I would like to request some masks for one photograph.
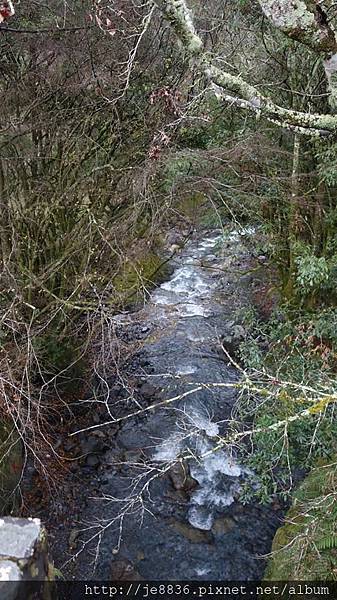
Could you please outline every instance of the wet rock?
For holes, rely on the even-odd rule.
[[[91,435],[94,437],[104,439],[106,438],[106,433],[105,433],[101,430],[96,430],[98,431],[93,431]]]
[[[139,572],[137,570],[135,566],[129,560],[121,558],[112,562],[110,572],[110,581],[139,581],[143,579]]]
[[[232,321],[230,321],[225,324],[225,332],[222,336],[222,342],[226,349],[231,353],[235,354],[238,350],[239,346],[246,336],[246,332],[243,326]]]
[[[117,438],[118,444],[122,447],[127,450],[132,450],[142,448],[148,446],[149,440],[148,432],[142,429],[140,425],[130,420],[119,432]]]
[[[123,459],[123,451],[119,449],[115,448],[113,448],[108,451],[107,451],[104,456],[104,462],[108,464],[115,464],[121,462]]]
[[[141,452],[140,452],[133,450],[129,450],[131,451],[126,451],[124,454],[124,461],[131,464],[134,463],[139,463],[141,459]]]
[[[63,448],[65,452],[69,452],[75,449],[77,444],[75,443],[77,442],[73,439],[66,439],[63,444]]]
[[[228,321],[225,325],[225,332],[226,332],[223,337],[224,340],[229,339],[233,340],[238,339],[242,339],[244,338],[246,333],[244,328],[242,325],[238,324],[233,321]]]
[[[200,543],[211,544],[213,540],[212,534],[208,531],[203,531],[195,528],[185,523],[178,521],[173,521],[170,525],[171,529],[172,528],[191,542],[198,544]]]
[[[215,519],[215,520],[212,526],[212,532],[217,536],[224,535],[230,532],[236,525],[235,521],[230,517],[222,517]]]
[[[140,395],[146,400],[151,400],[156,396],[157,392],[157,388],[151,384],[149,383],[145,383],[140,387],[139,391]]]
[[[117,385],[113,385],[110,389],[110,394],[111,398],[118,398],[121,394],[123,390],[122,390],[121,386]]]
[[[109,441],[105,438],[105,434],[101,438],[101,432],[94,432],[81,440],[81,449],[83,454],[93,454],[102,453],[110,447]]]
[[[212,263],[216,261],[217,261],[217,256],[213,254],[211,254],[207,256],[207,262],[212,262]]]
[[[234,326],[232,333],[232,337],[233,337],[235,341],[236,339],[241,341],[241,340],[245,338],[246,332],[244,328],[240,325],[239,326],[238,324]]]
[[[166,245],[176,245],[179,247],[178,248],[183,246],[183,241],[184,243],[183,237],[181,233],[174,230],[170,232],[169,232],[167,236],[166,237]]]
[[[100,460],[98,456],[95,454],[89,454],[86,458],[86,465],[90,467],[96,467],[100,464]]]
[[[179,490],[173,489],[175,490],[170,490],[166,491],[165,496],[166,497],[172,500],[176,503],[180,503],[181,504],[186,505],[189,499],[189,495],[183,490]]]
[[[104,486],[109,484],[110,482],[109,478],[105,476],[102,476],[99,481],[101,485],[103,485]]]
[[[188,520],[194,529],[204,531],[210,531],[212,527],[214,521],[213,512],[209,509],[212,507],[193,505],[189,508],[188,515]]]
[[[83,465],[83,467],[81,467],[81,475],[83,475],[83,477],[90,478],[92,477],[92,471],[93,467],[89,467],[88,465]]]
[[[176,490],[191,491],[197,487],[198,483],[195,479],[191,476],[188,464],[184,461],[180,461],[171,468],[169,472],[169,476],[171,480],[173,486]]]
[[[59,436],[54,442],[53,446],[56,451],[62,444],[62,437]]]

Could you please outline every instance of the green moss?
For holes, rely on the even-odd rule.
[[[133,261],[126,259],[119,273],[113,280],[114,289],[119,297],[119,302],[122,304],[129,300],[137,298],[138,295],[143,295],[166,277],[169,271],[167,264],[164,263],[163,259],[153,252],[149,251]]]
[[[198,222],[202,218],[205,213],[205,209],[209,208],[207,200],[202,192],[198,192],[196,193],[185,197],[178,203],[177,208],[180,213],[194,222]]]
[[[287,515],[285,525],[278,529],[274,539],[272,549],[273,553],[266,570],[265,580],[337,580],[337,465],[335,461],[326,464],[321,460],[319,465],[310,472],[294,494],[293,504]]]

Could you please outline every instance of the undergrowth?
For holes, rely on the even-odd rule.
[[[297,310],[284,306],[276,309],[267,322],[262,322],[254,309],[246,310],[241,317],[246,329],[246,338],[240,346],[240,359],[245,370],[253,376],[268,381],[264,396],[251,393],[242,394],[239,410],[241,417],[253,423],[252,430],[261,430],[251,436],[249,445],[242,448],[249,466],[254,473],[253,479],[244,486],[242,493],[242,502],[249,502],[256,499],[265,504],[279,498],[292,506],[287,516],[287,523],[277,531],[273,546],[273,552],[266,575],[270,580],[323,579],[333,579],[337,578],[336,481],[337,425],[335,401],[329,401],[329,393],[334,398],[336,378],[337,338],[336,332],[337,312],[333,307],[320,312]],[[292,418],[308,408],[307,416],[290,422]],[[285,425],[272,431],[269,426],[283,421]],[[317,396],[321,391],[323,400],[317,402]],[[273,393],[273,386],[278,389]]]
[[[331,462],[320,461],[294,493],[293,505],[287,515],[286,522],[277,532],[272,547],[273,554],[268,566],[265,576],[267,580],[337,580],[337,465],[335,456]]]
[[[242,415],[253,414],[254,428],[266,427],[297,414],[299,410],[311,409],[314,390],[333,391],[335,380],[337,337],[333,323],[337,321],[337,311],[331,309],[321,313],[303,314],[295,319],[295,315],[285,309],[278,309],[267,323],[262,322],[253,310],[246,311],[242,316],[246,331],[246,338],[240,347],[240,358],[245,368],[263,376],[268,375],[272,381],[293,382],[308,389],[312,388],[312,395],[301,394],[285,384],[277,394],[268,394],[262,400],[248,394],[242,397],[240,408]],[[335,404],[331,403],[312,413],[310,417],[297,420],[287,426],[286,431],[270,431],[259,433],[253,436],[248,461],[259,479],[259,487],[253,491],[247,487],[244,497],[247,502],[251,495],[258,496],[262,502],[269,502],[276,492],[287,498],[291,493],[295,480],[314,465],[317,458],[328,459],[337,452],[337,426]]]

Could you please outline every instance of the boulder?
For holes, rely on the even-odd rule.
[[[8,517],[0,518],[0,597],[9,600],[30,600],[37,596],[43,600],[48,600],[51,591],[50,574],[52,570],[51,565],[48,560],[46,535],[39,519],[30,518],[26,519]],[[48,581],[47,585],[43,584]]]
[[[138,581],[143,579],[139,573],[134,565],[128,560],[123,558],[119,558],[121,559],[114,560],[111,565],[110,576],[110,581],[114,582],[117,581]]]
[[[190,473],[189,466],[186,461],[178,461],[169,471],[169,476],[171,480],[173,486],[176,490],[181,491],[192,491],[199,483],[192,477]]]
[[[240,344],[244,340],[246,336],[246,332],[243,326],[232,321],[228,321],[224,327],[224,332],[221,338],[222,342],[224,346],[231,355],[231,353],[235,354],[239,348]]]

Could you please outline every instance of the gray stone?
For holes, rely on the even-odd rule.
[[[171,529],[172,528],[192,543],[198,544],[202,543],[211,544],[213,540],[212,534],[208,531],[199,530],[185,523],[175,520],[170,524]]]
[[[239,339],[237,340],[244,339],[244,338],[246,334],[245,329],[240,325],[235,325],[233,329],[233,335],[234,339]]]
[[[0,597],[9,600],[27,599],[33,597],[33,587],[30,586],[29,582],[37,581],[42,582],[50,580],[51,566],[48,556],[47,541],[45,531],[41,525],[40,520],[31,518],[26,519],[5,517],[0,520]],[[42,594],[41,598],[46,598],[51,596]]]
[[[91,467],[95,467],[99,465],[100,464],[100,460],[98,456],[94,454],[89,454],[86,459],[86,465]]]
[[[118,444],[127,450],[134,450],[144,448],[149,445],[149,433],[145,430],[143,428],[141,424],[136,424],[131,421],[121,429],[118,434],[117,438]]]
[[[69,536],[69,545],[70,549],[73,549],[75,543],[80,534],[80,530],[76,529],[72,529]]]
[[[39,540],[41,532],[41,523],[39,519],[24,519],[5,517],[0,519],[0,558],[2,557],[18,559],[26,559],[31,558],[34,552],[35,545]]]
[[[155,396],[157,392],[157,390],[152,384],[148,383],[145,383],[140,387],[139,392],[144,399],[147,400],[152,400]]]
[[[110,576],[110,581],[138,581],[143,579],[132,562],[126,559],[122,558],[113,561],[111,565]]]
[[[132,450],[128,451],[127,450],[124,454],[124,461],[131,464],[134,463],[138,463],[140,462],[142,453],[138,451]]]
[[[169,476],[175,489],[181,491],[179,490],[189,491],[193,490],[199,483],[191,476],[188,464],[185,461],[176,463],[169,471]]]
[[[214,522],[212,526],[212,531],[214,534],[222,536],[230,532],[236,525],[235,521],[230,517],[220,517],[222,518],[217,518]]]
[[[8,560],[0,561],[0,598],[8,600],[15,600],[19,591],[20,583],[22,579],[22,575],[20,570],[18,566],[13,562]]]

